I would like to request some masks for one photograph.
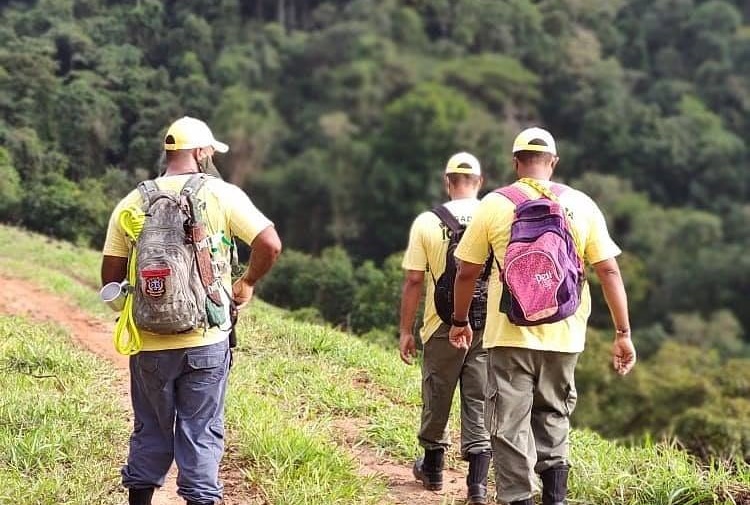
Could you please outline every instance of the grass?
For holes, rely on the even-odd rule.
[[[123,460],[122,442],[127,436],[126,413],[117,400],[114,392],[112,368],[86,353],[73,349],[63,331],[48,325],[32,325],[20,319],[0,316],[0,388],[3,392],[0,403],[0,503],[51,505],[61,503],[73,505],[122,503],[124,497],[118,491],[117,469]]]
[[[415,436],[419,421],[420,395],[419,367],[402,365],[395,352],[326,327],[292,320],[284,311],[255,300],[240,322],[237,352],[227,400],[228,457],[270,504],[280,505],[332,503],[349,504],[385,503],[385,481],[360,476],[340,430],[342,423],[352,426],[358,440],[391,460],[407,464],[419,452]],[[109,384],[86,382],[87,375],[80,374],[81,398],[75,409],[66,405],[51,408],[22,393],[27,386],[46,387],[53,397],[60,386],[56,379],[33,379],[19,371],[13,383],[5,386],[16,406],[16,414],[5,414],[6,396],[1,401],[0,431],[11,425],[15,431],[2,432],[0,462],[14,457],[12,466],[1,466],[0,481],[18,482],[26,477],[26,488],[38,493],[64,486],[70,497],[89,490],[87,481],[65,481],[56,469],[76,462],[64,449],[73,440],[94,443],[96,438],[110,441],[81,463],[80,479],[95,474],[109,492],[116,488],[118,460],[104,450],[125,442],[127,428],[121,417],[98,409],[116,409]],[[744,463],[735,469],[725,464],[702,465],[674,446],[649,442],[633,448],[613,443],[585,430],[572,432],[571,504],[602,505],[696,505],[750,503],[750,473]],[[0,240],[19,246],[0,252],[0,268],[49,286],[52,291],[65,295],[93,314],[107,314],[89,285],[96,280],[99,258],[97,252],[80,250],[13,229],[0,227]],[[66,360],[44,358],[49,354],[28,352],[15,347],[4,363],[17,370],[54,370],[68,392],[73,387]],[[58,422],[57,407],[63,415],[91,416],[63,430],[51,428]],[[59,335],[46,336],[47,330],[30,327],[42,345],[59,345]],[[54,503],[7,497],[0,491],[0,503]],[[10,440],[32,425],[38,428],[11,447]],[[88,397],[103,401],[104,405],[82,404]],[[31,260],[39,257],[43,266],[36,268]],[[454,448],[451,463],[457,463]],[[96,503],[108,503],[104,497]]]
[[[101,258],[100,254],[94,251],[75,247],[71,244],[42,236],[25,230],[0,225],[0,243],[4,244],[0,257],[0,270],[21,278],[32,280],[52,293],[60,295],[70,300],[79,307],[94,315],[112,319],[112,311],[101,303],[98,296],[99,276]]]

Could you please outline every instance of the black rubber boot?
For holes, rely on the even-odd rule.
[[[468,454],[469,466],[469,471],[466,480],[468,490],[467,499],[467,505],[478,504],[483,505],[487,503],[487,480],[491,457],[491,452],[488,451],[477,454]]]
[[[425,489],[434,491],[441,490],[443,485],[444,449],[435,449],[431,450],[425,450],[425,456],[416,460],[413,467],[413,474],[416,479],[422,482]]]
[[[569,465],[560,465],[544,471],[540,475],[543,484],[542,505],[567,505],[566,497],[567,493],[567,485],[569,470]]]
[[[154,491],[154,488],[147,488],[143,489],[128,489],[128,501],[129,505],[151,505],[151,502]]]

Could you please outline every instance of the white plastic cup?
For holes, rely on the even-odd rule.
[[[125,280],[121,282],[111,282],[102,287],[100,291],[100,299],[114,311],[118,312],[123,310],[128,291],[129,283]]]

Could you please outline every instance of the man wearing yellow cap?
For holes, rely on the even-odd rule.
[[[400,321],[400,357],[406,363],[410,365],[416,350],[413,328],[425,278],[427,285],[423,322],[420,332],[424,348],[422,392],[423,405],[418,439],[425,455],[414,463],[413,473],[426,489],[441,490],[445,451],[450,442],[447,425],[456,386],[460,383],[461,417],[461,456],[469,462],[469,473],[467,477],[468,503],[486,504],[487,475],[491,458],[489,437],[484,425],[484,393],[486,381],[486,352],[482,347],[482,328],[484,323],[485,305],[481,296],[486,293],[486,278],[478,283],[478,298],[473,316],[477,337],[468,349],[454,349],[447,340],[452,308],[452,291],[455,266],[452,254],[459,235],[470,221],[479,203],[477,197],[482,181],[479,161],[470,153],[460,152],[449,158],[445,171],[445,188],[450,201],[418,216],[412,226],[402,266],[405,270]]]
[[[227,152],[229,147],[215,139],[209,127],[197,118],[184,117],[172,123],[165,135],[166,169],[160,177],[143,183],[118,203],[111,217],[103,250],[102,283],[121,282],[128,274],[130,252],[133,248],[145,257],[134,256],[139,277],[146,271],[141,262],[153,252],[138,245],[147,233],[157,234],[151,249],[159,251],[159,229],[149,225],[155,214],[148,214],[140,236],[132,242],[120,221],[122,211],[173,200],[184,207],[183,190],[194,181],[200,182],[194,195],[189,195],[201,210],[200,222],[205,226],[207,236],[195,245],[195,259],[204,248],[211,250],[208,270],[189,274],[200,280],[191,292],[199,292],[207,307],[212,294],[217,301],[213,312],[179,298],[181,291],[169,290],[181,282],[174,268],[161,267],[149,270],[157,277],[136,278],[134,298],[150,296],[164,307],[183,307],[182,311],[200,313],[199,324],[189,330],[169,333],[152,328],[139,328],[140,343],[130,358],[131,388],[134,422],[127,463],[121,470],[123,485],[129,490],[129,505],[149,505],[155,488],[163,486],[167,472],[174,460],[178,468],[178,492],[189,505],[207,505],[221,502],[223,488],[218,475],[219,464],[224,450],[224,398],[231,359],[228,337],[231,330],[230,296],[239,309],[251,300],[255,283],[271,268],[280,252],[281,244],[273,225],[254,205],[241,189],[216,177],[201,175],[213,170],[212,157],[215,152]],[[232,286],[231,279],[231,238],[236,236],[252,247],[248,269]],[[147,320],[139,305],[134,305],[135,322]],[[214,277],[212,285],[201,284],[205,276]],[[180,226],[185,216],[175,216]],[[182,236],[176,242],[190,243]]]
[[[466,324],[475,279],[480,275],[487,256],[492,252],[503,273],[493,272],[488,293],[488,316],[483,338],[488,352],[488,384],[485,422],[490,434],[494,456],[497,502],[515,505],[534,505],[533,497],[539,490],[537,475],[542,479],[542,505],[565,505],[567,492],[569,419],[577,400],[574,372],[579,353],[583,351],[587,321],[591,308],[590,292],[584,277],[574,284],[573,298],[546,298],[549,288],[564,289],[566,276],[551,268],[545,273],[535,273],[537,265],[576,265],[570,272],[583,274],[583,261],[591,264],[600,281],[614,323],[613,366],[619,374],[627,374],[636,362],[635,350],[631,341],[627,299],[616,258],[621,251],[609,236],[603,215],[597,205],[582,192],[549,181],[559,160],[553,135],[543,129],[535,127],[520,132],[513,145],[513,164],[519,180],[512,185],[489,194],[482,200],[456,251],[459,266],[454,293],[454,323],[450,331],[450,342],[460,349],[473,345],[472,328]],[[549,218],[555,230],[569,230],[570,240],[563,242],[564,233],[535,235],[536,227]],[[567,260],[545,255],[544,245],[568,244]],[[538,213],[525,222],[514,217],[524,215],[528,210],[550,209],[550,213]],[[570,314],[558,312],[572,300],[580,304],[570,305]],[[540,244],[540,250],[531,249],[531,243]]]

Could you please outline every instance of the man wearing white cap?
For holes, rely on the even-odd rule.
[[[470,463],[467,479],[468,504],[486,504],[487,475],[491,457],[489,436],[484,426],[484,395],[487,371],[487,352],[483,349],[481,336],[486,310],[486,277],[478,282],[472,320],[477,337],[468,349],[455,349],[447,339],[451,322],[453,281],[455,276],[454,248],[479,203],[477,197],[482,181],[480,162],[470,153],[462,152],[454,155],[448,160],[445,171],[445,188],[450,201],[418,216],[412,226],[402,266],[405,270],[400,319],[400,357],[409,365],[417,352],[413,328],[425,278],[428,278],[423,322],[420,332],[424,350],[422,390],[423,405],[418,439],[425,455],[414,463],[414,476],[429,490],[441,490],[445,451],[450,443],[447,425],[456,386],[460,383],[461,417],[461,456]]]
[[[558,161],[556,145],[551,133],[536,127],[520,132],[513,145],[513,163],[519,181],[487,195],[481,202],[456,251],[459,266],[454,293],[454,323],[450,331],[450,342],[460,349],[473,345],[471,326],[467,324],[474,281],[481,273],[486,257],[493,252],[502,275],[492,274],[488,295],[488,316],[483,338],[488,352],[488,379],[486,421],[492,444],[498,502],[514,505],[532,505],[539,488],[537,474],[542,478],[542,505],[565,505],[569,467],[568,454],[569,417],[577,403],[574,372],[579,353],[583,351],[591,300],[584,274],[584,262],[591,264],[601,283],[614,325],[613,366],[619,374],[627,374],[636,362],[635,350],[631,342],[627,298],[616,257],[621,251],[609,236],[604,218],[598,206],[582,192],[550,181]]]
[[[255,283],[272,267],[281,249],[281,243],[273,225],[253,204],[245,193],[238,187],[206,174],[214,171],[212,160],[213,152],[227,152],[229,147],[215,139],[209,127],[197,118],[183,117],[172,124],[165,134],[166,170],[159,178],[142,183],[119,203],[112,214],[103,250],[102,283],[119,282],[128,276],[134,289],[133,316],[140,340],[130,350],[131,395],[135,422],[127,462],[121,470],[123,484],[129,491],[129,505],[150,505],[155,488],[162,486],[173,459],[178,466],[177,491],[189,505],[208,505],[221,502],[223,488],[218,475],[219,465],[224,449],[224,399],[231,358],[229,336],[232,326],[232,301],[239,309],[251,300]],[[236,236],[252,247],[248,269],[233,285],[231,278],[231,239]],[[132,226],[123,225],[122,215],[137,213],[145,214],[143,227],[136,238]],[[191,212],[187,217],[195,219],[205,232],[201,240],[190,234],[190,220],[186,218],[187,207],[199,209],[199,215]]]

